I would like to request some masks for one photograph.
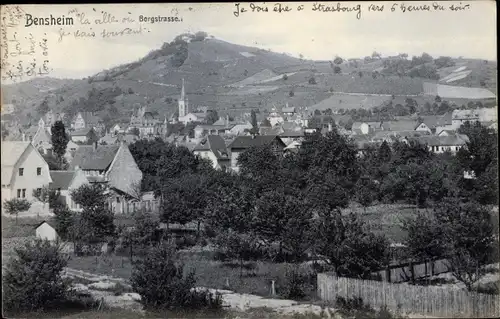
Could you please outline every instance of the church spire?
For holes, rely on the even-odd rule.
[[[185,92],[184,77],[182,80],[182,86],[180,99],[183,100],[185,99]]]

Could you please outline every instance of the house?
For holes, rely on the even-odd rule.
[[[354,122],[351,129],[354,134],[358,135],[362,134],[364,135],[369,134],[375,131],[381,130],[382,129],[381,124],[381,122]]]
[[[238,135],[247,134],[245,133],[253,128],[253,127],[251,123],[249,122],[246,122],[242,123],[236,124],[229,130],[229,134],[234,135]]]
[[[72,132],[71,135],[71,140],[76,143],[87,143],[89,140],[90,135],[92,134],[93,128],[82,128],[84,129],[79,129]]]
[[[372,146],[376,145],[378,144],[372,141],[370,136],[365,134],[362,135],[355,135],[352,137],[353,141],[357,147],[358,151],[358,156],[360,157],[364,156],[367,150]]]
[[[385,121],[380,124],[380,125],[383,130],[392,131],[410,131],[414,130],[417,125],[417,121],[410,119],[398,119],[400,120],[390,121]]]
[[[421,116],[417,119],[417,123],[415,129],[417,131],[427,131],[433,134],[439,134],[440,131],[444,129],[452,129],[452,112],[448,112],[440,116],[439,115],[427,116]]]
[[[65,122],[66,116],[66,114],[64,113],[55,113],[51,110],[50,110],[39,120],[42,120],[44,124],[44,126],[50,130],[50,128],[54,125],[56,121],[61,121]]]
[[[50,175],[53,181],[49,184],[49,188],[58,192],[62,199],[66,204],[69,209],[73,211],[81,211],[80,205],[75,203],[72,199],[70,195],[72,190],[78,189],[82,185],[89,183],[87,178],[82,170],[77,167],[72,171],[50,171]]]
[[[454,110],[452,113],[452,124],[455,129],[457,129],[463,124],[468,121],[472,123],[480,120],[479,112],[476,110]]]
[[[246,150],[252,147],[265,146],[270,146],[274,154],[281,156],[283,153],[283,149],[287,146],[283,142],[279,136],[273,135],[251,135],[247,136],[239,136],[234,139],[234,141],[229,144],[228,148],[231,154],[231,169],[237,172],[239,171],[238,160],[239,155]]]
[[[195,146],[194,150],[194,154],[200,156],[201,158],[208,159],[211,161],[214,169],[220,169],[224,171],[231,165],[231,157],[227,148],[224,140],[221,136],[217,135],[208,135],[199,143]]]
[[[126,213],[130,211],[130,207],[135,205],[132,203],[137,200],[141,181],[143,176],[126,143],[122,141],[120,144],[108,145],[98,145],[97,142],[92,145],[87,145],[79,147],[70,165],[70,170],[75,170],[78,168],[82,170],[90,183],[99,183],[105,186],[111,193],[110,205],[113,210],[118,213]]]
[[[54,241],[58,241],[59,237],[54,227],[49,224],[48,222],[44,221],[43,221],[35,227],[36,237],[37,238],[43,240]]]
[[[289,107],[287,106],[282,109],[282,111],[283,115],[289,117],[287,116],[291,116],[295,115],[296,112],[295,107]]]
[[[48,128],[44,126],[44,122],[38,124],[39,125],[37,130],[34,136],[32,137],[31,142],[35,148],[41,152],[42,154],[46,154],[51,153],[52,149],[51,138],[51,134]]]
[[[2,142],[1,153],[1,167],[2,195],[2,201],[9,200],[13,198],[24,198],[30,201],[34,199],[33,195],[33,191],[49,185],[52,181],[49,171],[49,167],[42,156],[30,142],[14,142],[6,141]]]
[[[92,112],[78,112],[71,123],[71,129],[76,131],[80,130],[93,128],[97,134],[101,135],[104,131],[105,127],[101,119],[93,114]]]
[[[405,138],[404,141],[407,142],[411,140],[417,141],[421,144],[427,145],[429,151],[438,154],[446,152],[451,152],[453,155],[466,145],[469,140],[468,137],[462,134],[456,134],[451,136],[443,136],[445,135],[437,136],[425,136],[409,138]]]
[[[226,133],[230,129],[225,125],[197,125],[194,129],[194,138],[199,138],[203,137],[207,135],[217,135]]]
[[[160,118],[159,113],[155,111],[147,110],[146,106],[142,106],[137,109],[132,113],[129,127],[128,126],[128,131],[135,129],[139,129],[139,135],[142,137],[156,135],[160,124],[161,127],[162,122]]]
[[[284,149],[284,154],[285,156],[292,153],[297,153],[299,150],[302,144],[302,141],[300,140],[296,140],[298,141],[294,141],[287,145]]]
[[[304,137],[304,132],[301,128],[301,130],[285,130],[281,133],[279,135],[284,144],[288,146],[291,143],[297,141],[302,141]]]
[[[207,116],[207,113],[188,113],[188,114],[182,117],[179,116],[179,122],[181,122],[185,124],[192,122],[204,122]]]

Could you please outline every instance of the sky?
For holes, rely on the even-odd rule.
[[[240,8],[245,7],[248,12],[240,12],[237,18],[234,13],[236,7],[234,3],[135,4],[57,5],[28,5],[20,6],[24,13],[17,26],[8,27],[6,37],[11,37],[15,33],[18,39],[28,38],[30,33],[37,41],[46,38],[48,53],[43,57],[40,50],[30,56],[10,57],[5,60],[13,64],[20,62],[26,67],[31,58],[36,58],[38,67],[44,59],[49,60],[50,76],[57,77],[81,78],[112,67],[137,60],[181,33],[203,31],[224,41],[267,49],[280,53],[285,52],[298,57],[300,53],[306,59],[331,60],[337,55],[346,58],[364,57],[376,51],[384,56],[406,53],[412,56],[426,52],[434,56],[447,56],[496,60],[496,6],[494,1],[450,1],[434,2],[446,8],[444,10],[408,11],[409,7],[432,6],[433,2],[404,2],[407,11],[401,11],[401,2],[384,2],[376,1],[376,6],[385,6],[382,12],[369,11],[369,2],[306,2],[280,2],[284,6],[290,6],[291,12],[273,12],[275,2],[255,2],[254,11],[257,6],[268,8],[269,12],[251,12],[250,3],[241,3]],[[26,27],[26,13],[34,17],[66,16],[75,18],[73,26],[59,26],[33,25]],[[161,16],[175,16],[182,18],[182,22],[162,23],[138,23],[140,15],[148,17]],[[344,12],[319,12],[312,9],[321,5],[348,8],[361,6],[360,19],[356,18],[358,11]],[[119,31],[125,28],[135,29],[135,34],[126,34],[103,38],[101,32]],[[104,12],[109,13],[108,18],[113,15],[118,22],[98,24],[96,19],[102,19]],[[95,37],[75,37],[75,33],[95,32]],[[449,10],[451,5],[464,7],[467,3],[469,8],[458,11]],[[82,24],[76,14],[77,10],[82,20],[88,19],[90,24]],[[123,21],[126,16],[136,21],[128,23]],[[21,45],[23,49],[29,47],[25,39]],[[299,5],[303,5],[304,10],[296,11]],[[65,34],[59,42],[61,31]],[[12,52],[14,42],[9,42]]]

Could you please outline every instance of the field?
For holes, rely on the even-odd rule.
[[[330,97],[311,107],[311,111],[317,110],[325,110],[329,108],[333,110],[333,111],[341,109],[347,110],[360,108],[369,109],[380,106],[385,102],[390,100],[392,98],[389,96],[363,95],[352,95],[339,93],[331,95]]]
[[[186,273],[192,271],[195,273],[197,286],[219,289],[228,289],[240,293],[244,293],[253,294],[265,297],[271,297],[271,281],[275,279],[276,290],[279,291],[280,284],[284,282],[286,269],[291,265],[284,263],[259,262],[245,263],[243,268],[242,277],[239,263],[235,262],[230,262],[226,263],[213,260],[213,252],[181,252],[181,260],[185,266],[184,270]],[[129,256],[109,256],[106,261],[98,261],[96,264],[96,257],[90,256],[88,257],[72,257],[69,262],[68,267],[92,273],[106,275],[128,279],[131,275],[132,267]],[[309,290],[309,300],[315,300],[315,290]]]

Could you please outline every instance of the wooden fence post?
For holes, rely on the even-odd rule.
[[[409,265],[410,269],[412,283],[415,283],[415,271],[413,261],[411,261]]]
[[[385,276],[386,282],[389,282],[390,284],[391,280],[391,269],[388,267],[386,267],[385,272]]]

